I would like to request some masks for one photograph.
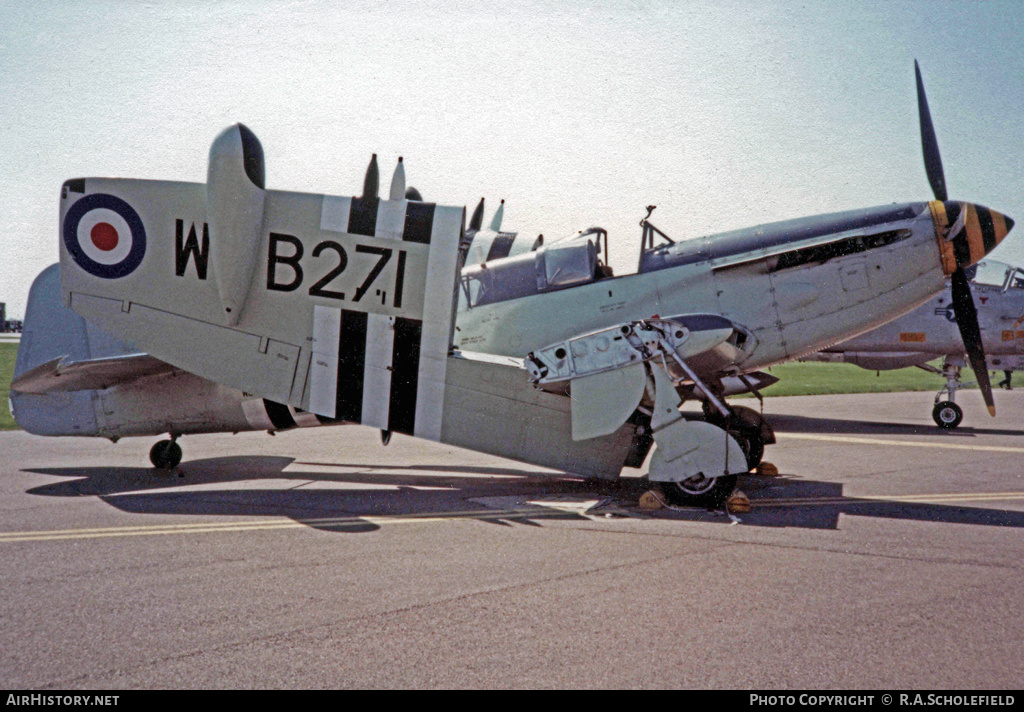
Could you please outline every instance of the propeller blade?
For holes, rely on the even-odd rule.
[[[920,70],[917,62],[915,59],[915,68],[919,114],[922,143],[926,173],[936,200],[943,201],[948,200],[946,185],[936,137],[928,106]]]
[[[982,341],[977,312],[968,280],[962,267],[958,267],[951,276],[952,284],[952,301],[957,323],[969,360],[990,415],[995,416],[995,408]]]

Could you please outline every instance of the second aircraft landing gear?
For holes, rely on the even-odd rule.
[[[951,400],[945,401],[937,402],[932,412],[933,419],[939,427],[946,429],[952,429],[957,427],[963,419],[963,410]]]
[[[183,455],[182,448],[176,443],[178,435],[172,435],[171,439],[159,441],[150,449],[150,460],[155,468],[163,470],[172,470],[180,463]]]
[[[960,389],[975,386],[976,382],[967,382],[961,381],[962,368],[966,365],[964,359],[946,357],[941,370],[927,364],[918,366],[924,370],[938,374],[946,378],[946,385],[935,395],[935,405],[932,412],[933,421],[942,429],[953,429],[959,426],[963,418],[963,411],[955,402],[955,392]]]

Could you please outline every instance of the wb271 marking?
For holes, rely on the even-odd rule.
[[[299,261],[304,257],[304,245],[294,236],[271,231],[267,259],[267,290],[288,292],[297,290],[303,284],[305,272]],[[207,223],[203,224],[201,242],[198,237],[195,223],[191,225],[186,238],[183,220],[177,218],[175,234],[175,274],[180,277],[185,275],[190,260],[194,262],[197,277],[201,280],[207,279],[210,240]],[[312,257],[319,259],[326,252],[334,252],[337,263],[307,290],[310,296],[341,300],[347,299],[345,293],[327,287],[347,269],[349,260],[347,252],[341,244],[331,240],[323,240],[311,250]],[[355,245],[355,253],[375,255],[379,258],[361,284],[356,288],[352,301],[360,302],[392,258],[394,249],[362,245]],[[393,306],[401,309],[407,252],[399,249],[396,262],[395,291],[393,297]],[[291,281],[279,281],[278,265],[287,265],[293,272]],[[293,246],[293,254],[283,255],[278,251],[283,243]],[[379,290],[382,305],[386,303],[387,293]]]

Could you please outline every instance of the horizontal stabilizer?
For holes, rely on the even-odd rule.
[[[173,366],[145,354],[130,355],[77,362],[71,362],[63,357],[47,362],[20,375],[10,384],[13,392],[41,395],[49,393],[104,389],[146,377],[176,371]]]

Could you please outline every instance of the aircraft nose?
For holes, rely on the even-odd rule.
[[[998,212],[978,204],[959,201],[933,201],[930,205],[940,247],[944,272],[949,275],[959,268],[966,268],[976,263],[995,248],[1006,236],[1015,223],[1012,219]]]

